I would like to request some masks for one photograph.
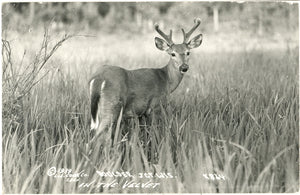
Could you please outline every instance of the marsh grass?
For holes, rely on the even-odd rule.
[[[80,45],[83,40],[74,40],[71,47],[63,45],[48,63],[46,68],[51,69],[46,77],[41,80],[17,103],[3,104],[2,121],[2,143],[3,193],[98,193],[143,192],[147,193],[170,192],[294,192],[298,191],[299,175],[299,150],[299,127],[298,50],[281,50],[275,51],[255,50],[230,53],[204,53],[203,50],[194,53],[191,61],[192,67],[177,90],[169,98],[169,103],[161,107],[159,115],[155,115],[151,125],[145,126],[137,120],[127,127],[130,131],[130,140],[123,138],[126,132],[122,134],[122,123],[116,129],[118,139],[114,139],[114,147],[110,148],[99,141],[91,142],[92,134],[89,130],[90,115],[87,80],[95,68],[108,59],[113,64],[132,69],[143,67],[157,67],[167,62],[162,53],[144,53],[141,48],[142,42],[131,40],[132,46],[128,51],[118,51],[120,36],[117,42],[113,43],[109,41],[94,47],[88,47],[86,53],[73,59],[69,53],[77,49],[74,45]],[[133,174],[152,172],[153,173],[170,173],[176,177],[169,179],[149,178],[161,184],[155,189],[130,188],[79,188],[81,183],[95,180],[99,182],[111,182],[113,178],[100,178],[96,171],[129,171]],[[51,167],[72,169],[73,173],[83,171],[89,175],[78,182],[67,182],[65,178],[48,177],[47,172]],[[225,180],[208,180],[203,174],[214,173],[225,176]],[[9,88],[2,91],[3,101],[10,99],[12,95]],[[12,58],[13,68],[18,69],[20,58]],[[2,83],[3,90],[10,78],[4,76]],[[117,182],[124,183],[127,178],[116,178]],[[148,181],[148,178],[139,179],[135,181]]]

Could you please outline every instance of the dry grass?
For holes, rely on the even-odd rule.
[[[154,47],[153,38],[147,40],[140,38],[129,39],[121,36],[104,36],[98,35],[97,38],[80,38],[69,41],[58,50],[42,70],[50,72],[31,89],[29,93],[16,102],[5,104],[5,101],[15,97],[9,85],[12,79],[18,79],[18,75],[3,74],[3,102],[2,123],[3,173],[3,193],[65,193],[130,192],[294,192],[298,190],[299,177],[298,156],[299,126],[298,59],[298,50],[279,50],[275,51],[255,50],[246,50],[238,52],[225,52],[205,53],[205,41],[203,48],[196,50],[192,53],[191,68],[175,93],[170,96],[170,103],[161,109],[161,113],[150,126],[145,127],[139,126],[137,121],[131,125],[131,140],[109,149],[108,147],[100,148],[101,143],[90,143],[91,137],[89,129],[90,116],[87,80],[94,70],[103,63],[117,65],[132,69],[142,67],[158,67],[167,63],[167,57]],[[79,188],[80,183],[95,180],[109,183],[110,179],[101,179],[95,171],[129,171],[133,174],[144,172],[160,172],[171,173],[177,178],[167,179],[152,178],[151,181],[161,183],[158,187],[153,189],[129,188]],[[20,43],[16,40],[11,42],[12,50],[11,67],[18,71],[22,57],[22,46],[28,49],[23,61],[23,67],[31,62],[35,53],[39,48],[39,36],[23,36]],[[75,172],[85,171],[89,176],[77,182],[69,182],[65,179],[50,177],[46,174],[50,167],[67,168]],[[207,180],[203,174],[215,173],[226,176],[226,180]],[[118,183],[124,183],[127,178],[118,178]],[[146,182],[150,179],[139,179]],[[147,146],[151,139],[151,147]]]

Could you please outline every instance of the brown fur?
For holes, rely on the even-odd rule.
[[[145,68],[134,70],[127,70],[123,68],[115,66],[109,66],[105,65],[100,67],[99,71],[90,80],[91,105],[92,121],[92,126],[96,128],[98,134],[111,125],[116,122],[122,107],[123,109],[123,117],[128,118],[141,116],[150,113],[160,100],[164,99],[169,94],[177,88],[181,81],[185,72],[188,70],[189,53],[190,49],[197,47],[201,44],[202,38],[201,34],[192,39],[191,41],[180,44],[171,44],[157,37],[155,39],[156,48],[167,52],[170,56],[170,60],[168,64],[161,68]],[[171,41],[171,34],[167,40]],[[196,23],[196,27],[200,24]],[[101,124],[97,124],[99,120]]]

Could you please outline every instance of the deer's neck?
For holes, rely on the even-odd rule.
[[[183,76],[177,68],[176,69],[175,63],[171,58],[170,60],[166,66],[164,67],[163,68],[166,73],[167,77],[167,83],[168,93],[170,93],[174,91],[178,86],[182,80]]]

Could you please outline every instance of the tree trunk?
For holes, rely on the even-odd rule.
[[[214,27],[214,31],[217,32],[219,31],[219,7],[216,5],[214,5],[213,8],[213,13]]]
[[[286,21],[287,25],[287,29],[288,31],[292,30],[292,26],[293,28],[292,23],[292,18],[293,20],[292,15],[292,6],[290,5],[288,5],[287,12],[287,23]]]
[[[143,20],[142,18],[142,14],[140,12],[136,12],[136,22],[138,27],[141,28],[142,26],[142,21],[143,23],[142,19]]]
[[[261,36],[263,35],[263,22],[262,19],[263,21],[262,11],[263,13],[262,8],[259,8],[258,23],[258,35]]]
[[[30,2],[29,7],[29,11],[28,24],[32,24],[35,14],[35,3],[34,2]]]
[[[52,2],[47,2],[47,7],[48,11],[51,11],[52,9]]]

